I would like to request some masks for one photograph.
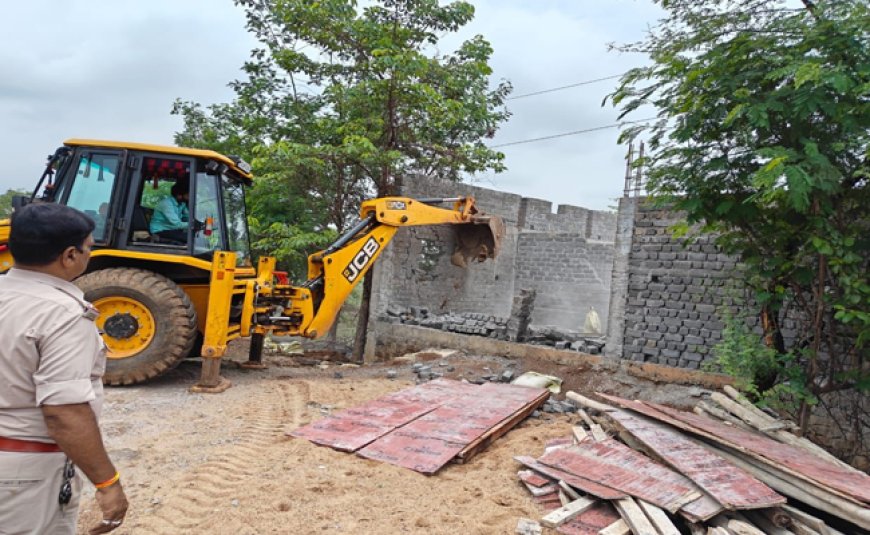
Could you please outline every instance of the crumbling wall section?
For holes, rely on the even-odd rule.
[[[532,320],[534,325],[550,325],[564,329],[581,330],[587,313],[593,308],[606,322],[609,306],[609,293],[613,260],[613,243],[591,241],[577,234],[526,231],[519,234],[515,267],[516,288],[534,288],[537,292]]]
[[[550,202],[463,184],[417,178],[406,183],[401,194],[414,198],[443,198],[472,195],[481,209],[505,219],[506,231],[498,257],[494,260],[461,268],[449,263],[455,244],[455,230],[452,226],[434,227],[416,227],[401,229],[374,268],[373,319],[384,318],[390,305],[405,307],[425,307],[434,314],[478,312],[500,317],[510,317],[512,301],[520,289],[536,290],[538,296],[530,323],[576,330],[581,329],[587,312],[593,307],[606,324],[611,276],[612,244],[616,229],[616,214],[560,205],[555,213]]]
[[[488,213],[502,217],[507,225],[498,258],[481,263],[471,261],[466,268],[457,267],[449,261],[455,247],[455,229],[450,225],[401,228],[374,267],[373,318],[383,317],[391,304],[403,307],[427,307],[432,313],[463,312],[482,312],[497,316],[509,316],[513,300],[520,196],[476,187],[471,185],[416,179],[404,187],[402,194],[414,198],[442,198],[473,195],[480,206],[485,206]]]

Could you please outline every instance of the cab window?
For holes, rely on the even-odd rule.
[[[238,182],[223,176],[223,197],[227,222],[227,232],[230,250],[237,254],[237,266],[251,266],[251,260],[245,204],[244,199],[244,187]]]
[[[120,161],[120,155],[116,153],[85,152],[79,155],[77,167],[67,199],[66,204],[83,212],[95,221],[94,239],[98,242],[105,242],[108,236],[108,230],[109,210],[112,193],[115,183]]]
[[[223,246],[223,220],[221,216],[218,177],[204,173],[196,173],[194,217],[200,223],[194,238],[194,255],[201,255],[221,250]]]
[[[188,251],[189,227],[190,227],[189,206],[179,202],[177,196],[173,194],[173,188],[180,192],[190,192],[190,176],[191,160],[170,158],[159,156],[144,155],[142,159],[141,171],[136,184],[136,195],[133,199],[129,241],[133,243],[151,248],[165,249],[173,254]]]

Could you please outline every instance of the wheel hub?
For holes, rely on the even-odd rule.
[[[128,313],[117,313],[106,319],[102,329],[107,335],[117,339],[127,339],[133,336],[139,329],[139,323],[136,318]]]
[[[95,300],[93,303],[100,313],[96,323],[98,328],[103,331],[103,339],[107,348],[107,359],[121,359],[133,357],[143,351],[153,341],[156,331],[156,321],[152,313],[144,303],[136,299],[123,296],[108,296]]]

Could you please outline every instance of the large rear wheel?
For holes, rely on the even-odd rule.
[[[111,268],[88,273],[74,282],[101,313],[95,323],[103,333],[103,339],[108,349],[106,370],[103,381],[109,385],[124,385],[140,383],[170,370],[189,354],[197,337],[196,312],[187,294],[170,279],[150,271],[134,268]]]

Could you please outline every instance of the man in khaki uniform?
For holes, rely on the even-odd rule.
[[[75,534],[81,480],[73,464],[97,487],[96,496],[103,518],[89,533],[105,533],[121,526],[127,509],[127,501],[116,470],[105,451],[97,421],[103,398],[101,379],[105,364],[104,346],[93,323],[98,314],[71,281],[86,270],[93,241],[94,222],[78,210],[55,204],[30,204],[14,213],[8,246],[16,264],[0,281],[0,454],[0,534]]]

